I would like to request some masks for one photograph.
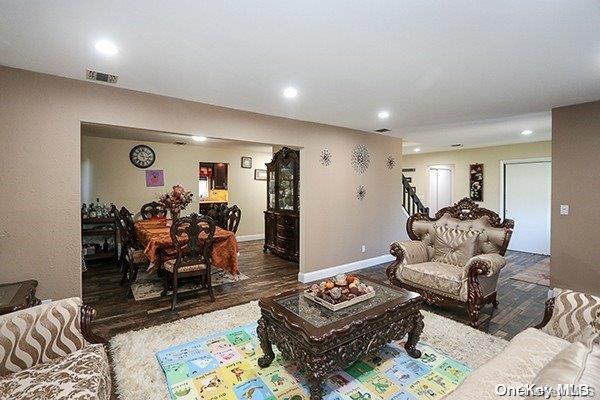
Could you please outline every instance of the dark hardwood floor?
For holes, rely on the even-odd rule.
[[[241,304],[286,290],[303,286],[297,280],[298,264],[262,252],[263,241],[240,242],[240,270],[251,279],[214,287],[216,301],[211,303],[206,293],[190,292],[178,294],[178,309],[174,312],[170,312],[170,296],[139,301],[125,297],[125,289],[119,285],[120,275],[114,263],[100,263],[88,265],[88,271],[83,274],[83,296],[84,302],[96,308],[98,313],[93,325],[95,332],[107,338],[126,331],[140,329],[200,314]],[[486,306],[482,311],[482,329],[495,335],[509,339],[519,332],[538,323],[542,316],[549,287],[510,279],[517,273],[531,266],[549,260],[546,256],[515,252],[508,252],[508,266],[502,270],[499,282],[498,299],[500,303],[498,310],[493,310],[491,306]],[[429,310],[462,322],[467,322],[466,311],[459,309],[428,308]],[[388,264],[381,264],[361,271],[363,274],[386,282],[385,269]]]

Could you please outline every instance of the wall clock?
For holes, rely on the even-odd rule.
[[[155,153],[152,148],[146,145],[137,145],[130,150],[129,156],[130,160],[135,167],[142,168],[147,168],[151,166],[155,161]]]

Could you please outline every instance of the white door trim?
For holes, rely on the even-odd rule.
[[[537,163],[540,162],[552,162],[551,157],[543,157],[520,159],[500,160],[500,181],[499,188],[500,192],[499,201],[499,214],[502,220],[505,216],[505,203],[504,199],[505,193],[505,170],[504,166],[507,164]]]

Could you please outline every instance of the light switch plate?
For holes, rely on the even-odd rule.
[[[560,215],[569,215],[569,205],[560,205]]]

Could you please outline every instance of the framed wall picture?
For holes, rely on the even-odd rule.
[[[484,164],[470,164],[470,198],[474,201],[483,201],[483,196]]]
[[[164,170],[146,170],[146,187],[153,187],[164,186]]]
[[[252,167],[252,158],[250,157],[244,157],[244,155],[241,159],[241,166],[242,168],[251,169]]]
[[[266,181],[267,179],[267,170],[263,169],[255,169],[254,172],[254,179],[257,180]]]

